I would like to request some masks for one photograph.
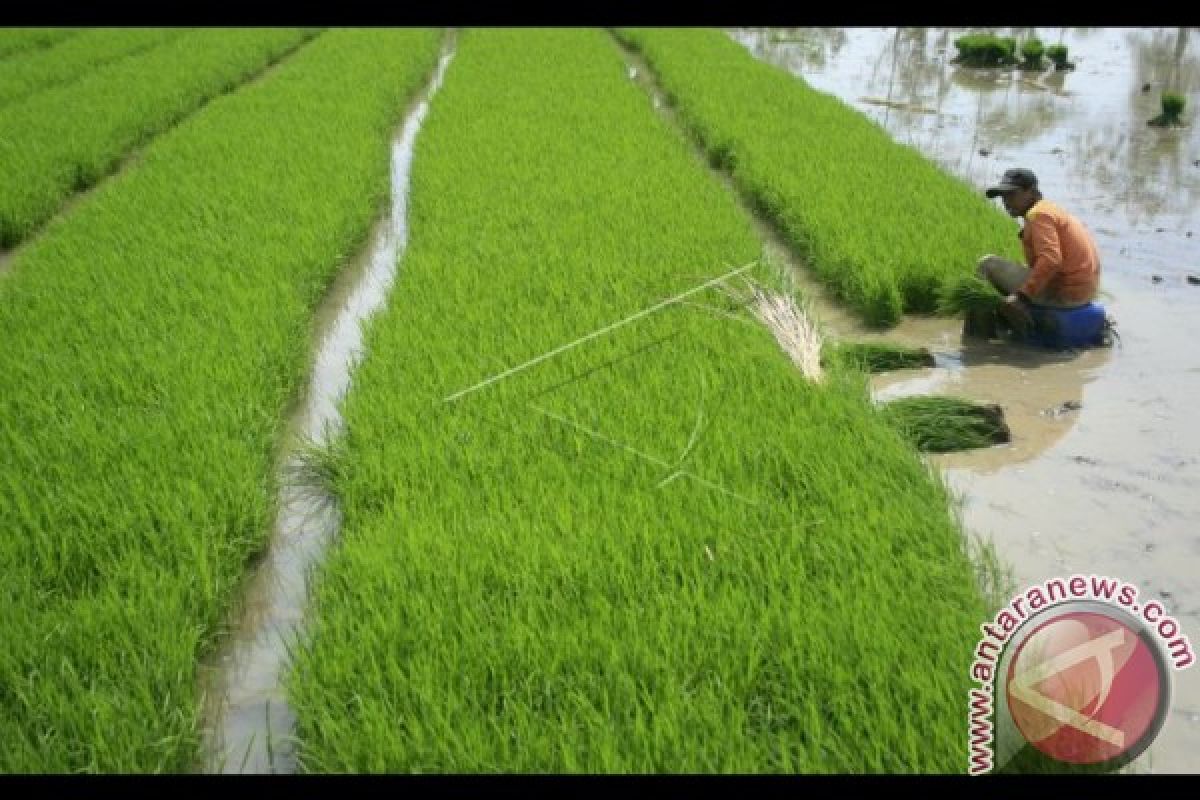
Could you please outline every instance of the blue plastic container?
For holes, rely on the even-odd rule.
[[[1055,349],[1088,347],[1107,344],[1106,329],[1106,314],[1103,307],[1094,302],[1070,310],[1029,304],[1034,326],[1027,338],[1030,343]]]

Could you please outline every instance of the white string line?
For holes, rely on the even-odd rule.
[[[529,407],[562,423],[577,429],[594,438],[625,450],[641,458],[664,468],[671,469],[675,466],[659,458],[642,452],[626,444],[589,429],[567,418],[530,403]],[[670,479],[681,476],[691,478],[704,485],[721,492],[727,494],[751,505],[759,505],[756,501],[746,498],[719,485],[700,477],[686,470],[676,470]],[[664,480],[658,485],[660,486],[669,481]]]
[[[596,338],[657,311],[686,297],[699,292],[751,268],[756,265],[757,261],[753,261],[741,267],[680,294],[662,301],[651,307],[557,348],[553,350],[444,398],[442,402],[450,402],[562,353],[589,340]]]

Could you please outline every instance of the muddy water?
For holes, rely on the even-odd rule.
[[[880,376],[873,382],[878,399],[925,392],[956,394],[1004,406],[1015,437],[1011,446],[931,457],[963,500],[967,529],[992,539],[1022,586],[1058,575],[1093,572],[1123,578],[1163,602],[1197,650],[1200,645],[1200,432],[1192,405],[1200,393],[1200,288],[1185,281],[1200,268],[1200,29],[1037,28],[1043,42],[1067,44],[1075,71],[1033,74],[1012,70],[974,70],[953,66],[955,29],[823,29],[730,31],[755,56],[789,70],[874,119],[892,135],[981,189],[1013,165],[1035,170],[1047,196],[1078,214],[1095,233],[1103,261],[1102,300],[1116,319],[1122,343],[1110,351],[1058,354],[962,342],[956,323],[910,319],[887,337],[930,346],[939,361],[934,368]],[[1171,711],[1156,741],[1132,768],[1137,771],[1200,773],[1200,666],[1175,674]],[[1149,127],[1164,88],[1187,95],[1186,127],[1165,130]],[[1036,29],[995,29],[1022,38]]]
[[[332,499],[301,478],[301,462],[294,443],[284,465],[275,531],[266,556],[249,576],[237,623],[226,645],[205,667],[205,772],[292,773],[298,768],[291,738],[296,718],[287,705],[282,679],[287,663],[288,648],[299,636],[307,597],[306,577],[337,530],[340,515]],[[415,103],[393,145],[391,160],[391,203],[387,215],[375,226],[368,249],[339,276],[315,317],[318,340],[307,396],[290,421],[292,441],[320,444],[339,433],[342,425],[337,406],[349,386],[352,370],[362,354],[362,323],[383,305],[395,276],[397,262],[407,240],[407,193],[415,139],[453,53],[453,36],[446,43],[431,83]]]

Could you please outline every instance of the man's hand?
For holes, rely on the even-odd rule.
[[[1014,293],[1005,297],[1000,309],[1001,314],[1018,333],[1023,336],[1029,331],[1033,323],[1032,317],[1023,300],[1018,294]]]

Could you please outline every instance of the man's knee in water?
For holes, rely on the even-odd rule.
[[[991,253],[980,258],[977,263],[977,272],[980,277],[986,279],[990,279],[993,266],[997,257]]]

